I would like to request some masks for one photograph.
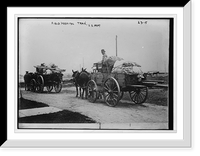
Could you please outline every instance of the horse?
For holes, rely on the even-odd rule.
[[[33,73],[26,72],[26,74],[24,76],[25,90],[28,90],[29,92],[31,85],[30,87],[30,82],[32,78]]]
[[[87,90],[87,84],[91,78],[90,75],[86,70],[87,69],[83,69],[83,67],[81,72],[77,71],[73,71],[72,69],[73,74],[73,76],[72,74],[73,79],[76,89],[76,97],[78,97],[78,86],[79,88],[80,97],[83,99],[84,95],[85,92],[85,98],[87,98],[87,93],[86,88]],[[81,95],[81,89],[83,90]]]

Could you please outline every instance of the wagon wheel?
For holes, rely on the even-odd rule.
[[[53,88],[53,85],[48,85],[50,86],[46,86],[48,92],[51,92]]]
[[[42,92],[44,88],[44,80],[42,76],[40,74],[37,78],[37,85],[38,87],[37,88],[39,92]]]
[[[56,93],[59,93],[60,92],[62,88],[62,84],[59,82],[58,82],[54,84],[54,89]]]
[[[98,93],[97,89],[98,90],[96,83],[94,80],[90,80],[87,85],[87,98],[90,102],[95,103],[96,100],[98,96],[97,93],[98,95],[97,91]]]
[[[35,79],[31,79],[30,83],[31,91],[36,91],[36,83]]]
[[[104,99],[106,103],[108,106],[112,106],[113,107],[117,105],[119,101],[121,96],[120,92],[120,88],[118,83],[115,78],[111,77],[107,79],[104,83],[103,90],[104,88]]]
[[[129,91],[129,94],[132,101],[136,104],[140,104],[146,101],[148,94],[148,89],[145,85],[144,87],[137,87],[133,89],[135,90]]]

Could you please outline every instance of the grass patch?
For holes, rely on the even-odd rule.
[[[19,110],[26,109],[37,108],[44,107],[48,107],[48,105],[43,103],[29,100],[23,98],[19,98],[19,102],[18,107],[19,105]]]
[[[59,112],[53,113],[40,115],[25,117],[19,118],[19,123],[95,123],[95,121],[86,116],[83,115],[79,113],[73,112],[66,110],[64,110]]]
[[[23,117],[19,118],[19,123],[95,123],[95,121],[88,117],[79,113],[66,110],[62,110],[62,111],[54,113],[38,115],[33,116]],[[19,109],[27,109],[43,107],[50,107],[46,104],[42,103],[25,99],[24,98],[20,98],[19,101]]]

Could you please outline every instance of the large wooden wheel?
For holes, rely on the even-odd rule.
[[[103,89],[104,93],[104,99],[107,105],[113,107],[117,105],[119,101],[121,96],[120,89],[119,85],[115,78],[111,77],[107,79],[104,83]]]
[[[56,93],[59,93],[60,92],[62,88],[62,84],[59,82],[58,82],[54,84],[54,89]]]
[[[132,101],[136,104],[140,104],[145,102],[147,98],[148,94],[148,88],[145,86],[140,86],[142,87],[137,87],[135,88],[131,91],[129,91],[129,94]]]
[[[44,88],[44,80],[42,75],[39,75],[37,78],[37,90],[40,92],[42,92]]]
[[[97,93],[98,93],[97,89],[98,90],[96,82],[94,80],[90,80],[87,85],[87,98],[90,102],[95,103],[98,96]]]

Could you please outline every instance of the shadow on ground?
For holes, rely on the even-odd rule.
[[[19,118],[19,123],[95,123],[95,121],[88,117],[79,113],[66,110],[64,110],[54,113],[38,115],[33,116],[23,117]],[[46,104],[29,100],[21,98],[19,100],[19,110],[22,109],[40,108],[41,107],[50,107]]]

